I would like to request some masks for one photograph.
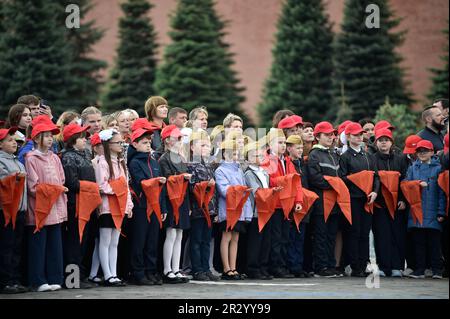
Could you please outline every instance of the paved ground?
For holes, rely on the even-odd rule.
[[[365,279],[344,277],[331,279],[321,278],[295,279],[281,279],[269,281],[257,281],[247,280],[235,282],[223,281],[215,283],[193,282],[186,284],[141,287],[131,286],[117,288],[105,287],[86,290],[64,290],[56,292],[42,293],[30,293],[12,296],[0,295],[0,299],[15,298],[50,299],[65,299],[69,298],[92,299],[120,299],[129,298],[138,299],[142,298],[149,299],[163,298],[168,299],[230,299],[300,299],[304,298],[313,299],[334,299],[338,298],[351,299],[449,299],[449,283],[448,279],[439,280],[425,279],[420,280],[404,279],[380,278],[379,288],[366,288]]]

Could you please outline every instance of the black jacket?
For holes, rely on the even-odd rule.
[[[364,170],[374,171],[375,173],[372,191],[378,194],[380,193],[380,183],[379,178],[377,172],[378,170],[376,164],[375,159],[373,155],[369,154],[362,150],[360,152],[356,152],[353,148],[349,147],[345,153],[341,155],[339,163],[339,175],[344,181],[348,187],[351,197],[356,198],[361,198],[366,197],[366,194],[355,185],[351,181],[347,179],[347,176],[356,173],[360,172]]]
[[[323,199],[323,190],[328,190],[332,189],[329,183],[325,180],[324,176],[332,176],[334,177],[339,176],[339,157],[335,150],[317,147],[313,147],[309,154],[308,161],[306,166],[307,168],[310,190],[315,192],[320,198],[315,202],[313,214],[322,215],[324,214]],[[338,205],[335,205],[331,212],[333,214],[339,212]]]
[[[193,175],[189,184],[191,212],[192,210],[191,217],[193,219],[200,218],[204,218],[203,210],[199,208],[197,201],[194,195],[194,188],[197,183],[214,179],[214,172],[210,164],[208,164],[203,161],[194,161],[188,164],[188,173]],[[216,200],[214,195],[209,205],[209,211],[210,215],[217,215],[216,206]]]
[[[61,160],[65,175],[65,186],[70,190],[67,194],[68,200],[68,207],[70,211],[75,207],[76,203],[76,196],[80,190],[80,180],[83,181],[96,182],[95,172],[91,161],[89,156],[87,152],[77,151],[72,148],[67,150],[63,150],[61,154]]]
[[[309,189],[308,182],[308,176],[307,174],[306,163],[301,159],[297,160],[292,160],[292,162],[298,174],[300,174],[301,177],[302,187]]]
[[[433,131],[427,127],[424,128],[424,129],[417,133],[417,135],[421,137],[422,139],[430,141],[433,145],[435,153],[443,149],[444,147],[444,136],[441,132],[437,133]]]
[[[439,157],[441,164],[443,170],[449,170],[449,153],[444,153],[442,152],[439,156]]]
[[[408,167],[408,163],[405,157],[394,152],[392,152],[389,154],[383,154],[378,152],[374,155],[378,171],[397,171],[401,173],[400,177],[399,182],[403,180],[406,176],[406,174]],[[387,208],[381,191],[377,195],[376,203],[380,205],[384,208]],[[406,201],[399,187],[399,194],[398,201]]]
[[[147,201],[146,196],[142,189],[141,182],[153,178],[162,176],[159,164],[153,156],[149,153],[137,152],[135,148],[130,145],[128,149],[128,163],[127,161],[131,183],[132,194],[134,209],[147,211]],[[160,201],[161,213],[167,213],[165,198],[166,196],[166,187],[164,186],[161,192]]]

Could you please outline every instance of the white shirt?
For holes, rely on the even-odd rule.
[[[249,165],[249,167],[256,175],[262,184],[263,186],[263,188],[269,188],[269,185],[267,181],[267,176],[263,173],[265,173],[264,169],[261,168],[257,166],[251,165]]]

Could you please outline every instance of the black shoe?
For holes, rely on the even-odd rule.
[[[220,281],[221,278],[218,276],[214,275],[211,271],[207,271],[206,274],[208,277],[210,281]]]
[[[325,268],[321,270],[320,271],[315,273],[314,277],[319,278],[336,278],[336,272],[334,270]]]
[[[262,279],[265,280],[272,280],[274,277],[265,270],[261,270],[261,273],[263,277]]]
[[[16,294],[21,293],[18,288],[14,285],[8,285],[6,286],[0,290],[0,294]]]
[[[154,285],[154,281],[150,280],[145,277],[141,278],[131,278],[130,280],[130,284],[136,285],[139,286],[149,286]]]
[[[261,272],[257,271],[253,272],[248,272],[248,277],[249,279],[262,280],[264,276],[263,276]]]
[[[176,284],[183,283],[183,282],[180,278],[176,277],[174,273],[171,271],[169,272],[163,276],[163,282],[169,284]],[[172,276],[174,277],[169,277],[170,274],[174,275]]]
[[[336,275],[336,277],[341,278],[339,277],[344,277],[344,272],[343,272],[337,268],[336,268],[333,270]]]
[[[163,280],[162,276],[158,273],[153,273],[155,274],[148,274],[147,279],[152,280],[153,280],[155,286],[156,285],[163,285]]]
[[[90,289],[98,287],[98,284],[93,282],[86,278],[80,281],[80,289]]]
[[[272,273],[275,279],[276,278],[281,278],[285,279],[294,278],[294,275],[291,274],[285,270],[283,270],[279,269],[281,270],[277,270]]]
[[[233,274],[233,271],[231,270],[228,271],[222,274],[221,279],[226,280],[240,280],[240,279],[237,275]]]
[[[193,280],[200,281],[208,281],[210,280],[206,273],[204,272],[198,272],[193,275]]]
[[[367,273],[366,275],[365,271],[359,270],[361,271],[352,271],[351,276],[352,277],[356,277],[363,278],[367,277]]]

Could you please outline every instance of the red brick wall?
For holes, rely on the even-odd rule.
[[[231,49],[235,54],[236,68],[243,85],[246,89],[245,94],[247,99],[243,107],[248,114],[253,118],[257,117],[255,105],[260,101],[262,85],[269,72],[271,61],[271,50],[273,46],[277,20],[281,10],[282,0],[217,0],[217,8],[220,15],[229,21],[227,41],[232,45]],[[419,108],[426,102],[425,96],[431,86],[429,68],[443,66],[439,57],[443,51],[446,41],[441,31],[445,26],[449,16],[449,0],[390,0],[391,6],[397,16],[404,17],[399,29],[408,31],[405,43],[399,50],[405,59],[403,65],[407,70],[407,76],[406,80],[410,82],[410,88],[418,102],[414,107]],[[118,0],[94,0],[95,6],[88,18],[95,18],[98,26],[106,30],[105,36],[95,47],[94,55],[106,60],[111,65],[114,59],[117,42],[118,20],[121,14]],[[169,26],[168,14],[175,12],[176,0],[150,0],[155,6],[150,13],[158,35],[158,42],[161,46],[159,56],[162,57],[163,47],[171,41],[168,36]],[[334,24],[334,30],[338,33],[343,14],[344,0],[324,0],[331,20]]]

